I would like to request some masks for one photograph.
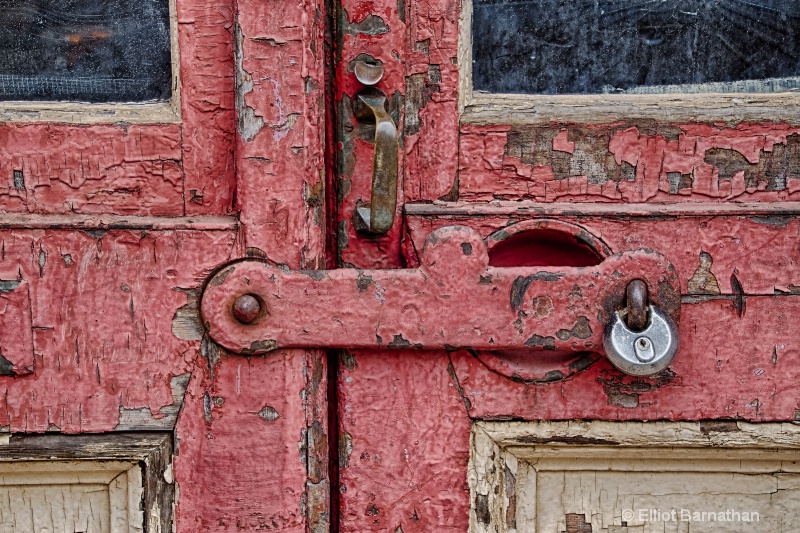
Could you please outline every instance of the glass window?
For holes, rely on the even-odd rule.
[[[0,0],[0,10],[3,14],[0,26],[0,100],[80,101],[87,102],[133,102],[170,100],[172,87],[169,8],[167,0]]]
[[[474,0],[473,19],[473,90],[493,93],[564,94],[718,92],[770,92],[800,89],[800,5],[800,0]]]

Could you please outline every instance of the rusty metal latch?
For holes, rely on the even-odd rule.
[[[258,354],[281,348],[387,348],[500,350],[524,348],[565,352],[602,351],[604,327],[625,304],[627,284],[636,279],[643,280],[649,288],[649,304],[655,305],[677,322],[680,306],[680,285],[673,266],[660,254],[645,250],[630,251],[610,256],[594,267],[490,267],[485,242],[475,230],[458,226],[441,227],[428,236],[417,269],[379,270],[340,269],[325,271],[288,271],[258,260],[246,259],[221,268],[208,282],[201,299],[201,316],[211,338],[229,351],[244,354]]]

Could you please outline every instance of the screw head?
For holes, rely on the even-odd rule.
[[[249,324],[257,318],[261,312],[261,303],[258,298],[250,294],[245,294],[238,297],[235,301],[232,307],[232,311],[237,320],[244,324]]]

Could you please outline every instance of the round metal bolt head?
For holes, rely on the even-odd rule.
[[[257,298],[250,294],[245,294],[237,298],[233,304],[232,311],[237,320],[244,324],[248,324],[254,321],[261,312],[261,303]]]
[[[384,67],[380,64],[371,64],[363,61],[359,61],[355,63],[354,72],[358,81],[364,85],[372,86],[378,83],[381,79],[384,73]]]

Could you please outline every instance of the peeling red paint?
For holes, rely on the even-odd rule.
[[[156,126],[126,126],[102,125],[87,127],[47,124],[0,124],[0,172],[6,175],[8,185],[0,189],[0,209],[9,212],[23,212],[41,214],[82,213],[109,213],[155,215],[182,215],[184,177],[181,165],[181,131],[178,125]],[[21,186],[10,183],[14,169],[21,172]]]
[[[471,417],[511,416],[530,420],[578,418],[620,420],[691,420],[733,418],[755,421],[793,420],[799,398],[790,392],[800,348],[795,340],[784,337],[777,348],[777,366],[773,364],[774,332],[779,330],[785,317],[797,312],[800,298],[755,297],[748,299],[748,315],[738,320],[726,301],[715,300],[684,306],[681,330],[681,349],[670,369],[660,376],[648,379],[625,377],[611,367],[607,361],[599,361],[584,372],[558,384],[540,385],[513,382],[486,370],[482,363],[465,352],[451,354],[458,378],[472,406]],[[689,393],[693,401],[686,401]],[[619,395],[627,395],[627,402]]]
[[[198,2],[177,2],[178,44],[181,51],[181,124],[120,124],[79,125],[48,123],[8,122],[0,125],[0,210],[7,212],[44,213],[96,213],[174,216],[186,214],[227,214],[231,212],[234,181],[233,136],[234,127],[232,42],[231,38],[232,6],[203,0]],[[12,179],[14,171],[22,171],[18,179]]]
[[[30,286],[30,309],[33,334],[33,373],[19,378],[0,377],[0,424],[12,432],[41,432],[55,428],[66,433],[111,431],[118,427],[122,410],[146,407],[154,420],[162,418],[161,409],[174,403],[169,378],[191,371],[197,352],[197,344],[176,338],[168,327],[175,310],[186,302],[186,295],[177,289],[195,287],[206,268],[230,257],[235,235],[231,232],[156,232],[126,231],[100,232],[94,236],[80,231],[0,230],[0,246],[3,251],[2,272],[16,271]]]
[[[34,371],[33,332],[31,320],[31,306],[28,281],[18,279],[19,272],[11,273],[10,279],[0,280],[0,329],[3,333],[0,339],[0,371],[3,375],[22,375],[29,374]]]
[[[700,254],[707,251],[714,261],[711,270],[715,275],[722,294],[733,294],[729,276],[736,274],[746,294],[771,295],[790,291],[789,286],[800,286],[800,271],[795,266],[794,254],[800,234],[800,222],[796,217],[776,215],[772,216],[660,217],[644,217],[633,222],[627,217],[618,218],[597,216],[563,216],[560,220],[578,225],[599,238],[615,253],[643,248],[653,250],[678,250],[668,254],[681,282],[681,294],[690,294],[689,283],[700,263]],[[407,223],[416,248],[420,249],[430,232],[439,227],[467,223],[486,237],[508,226],[508,216],[484,216],[477,217],[408,217]]]
[[[589,153],[570,136],[571,128],[561,129],[552,139],[552,150],[569,154],[561,169],[549,164],[536,164],[535,161],[549,162],[553,157],[534,145],[514,145],[514,151],[521,150],[533,164],[524,162],[509,152],[509,136],[517,131],[508,126],[479,126],[465,125],[461,127],[459,174],[460,199],[472,201],[526,199],[542,202],[639,202],[776,201],[797,200],[800,189],[800,175],[794,171],[800,152],[794,147],[799,130],[784,124],[745,124],[731,128],[690,124],[662,126],[670,135],[642,133],[638,127],[618,125],[581,127],[582,131],[601,136],[606,142],[594,145]],[[742,169],[729,175],[707,160],[714,149],[730,150],[743,156]],[[787,153],[761,169],[752,169],[754,175],[748,182],[745,177],[750,165],[756,165],[773,153],[778,146]],[[631,165],[630,175],[617,175],[621,165]],[[546,127],[519,131],[546,131]]]
[[[575,143],[570,141],[568,137],[569,129],[563,129],[553,138],[553,150],[565,152],[573,154],[575,149]]]
[[[608,257],[595,266],[521,267],[489,267],[489,253],[478,232],[464,227],[445,226],[427,236],[418,269],[365,270],[349,269],[285,272],[258,261],[239,261],[222,270],[210,280],[201,298],[201,313],[211,338],[231,351],[244,354],[262,353],[279,348],[315,347],[338,348],[412,348],[421,349],[463,347],[486,350],[527,348],[560,352],[598,351],[602,344],[603,329],[609,315],[621,304],[627,283],[638,278],[650,285],[651,301],[678,320],[679,309],[676,305],[678,280],[671,265],[656,253],[640,250]],[[246,294],[260,301],[261,310],[256,319],[244,324],[230,311],[234,302]],[[536,296],[550,295],[556,311],[534,317]],[[577,288],[582,294],[580,299],[570,298]],[[482,312],[475,314],[473,305],[479,302]]]
[[[730,419],[796,421],[800,403],[794,392],[800,348],[786,327],[800,310],[800,275],[795,265],[800,228],[794,203],[800,199],[800,129],[791,124],[680,123],[626,118],[604,124],[473,124],[459,116],[459,1],[356,0],[334,5],[252,0],[217,3],[177,0],[181,122],[166,124],[79,124],[6,122],[0,125],[0,280],[21,283],[10,292],[0,287],[1,328],[28,309],[31,323],[0,339],[2,354],[31,351],[12,376],[0,376],[0,428],[13,432],[174,431],[176,439],[177,531],[345,531],[466,531],[469,521],[468,464],[471,422],[479,418],[653,420]],[[601,257],[644,248],[659,252],[672,264],[666,296],[651,288],[677,312],[681,292],[680,352],[670,370],[648,379],[623,376],[597,354],[559,354],[535,366],[517,352],[467,351],[355,350],[329,358],[317,347],[246,358],[231,354],[210,341],[197,317],[202,283],[224,264],[244,257],[257,258],[272,271],[295,271],[312,300],[326,279],[347,278],[349,287],[334,304],[347,320],[359,320],[362,300],[379,298],[378,283],[431,269],[424,242],[442,226],[462,225],[479,232],[475,239],[433,259],[455,263],[454,253],[475,254],[513,224],[545,215],[587,230],[568,234],[577,241],[594,234]],[[374,131],[352,118],[351,103],[362,88],[352,73],[352,62],[367,55],[387,70],[379,84],[400,131],[400,189],[396,225],[384,238],[358,234],[351,223],[356,206],[369,200]],[[603,320],[575,313],[590,291],[550,291],[537,279],[523,293],[525,320],[549,320],[553,334],[524,331],[534,344],[598,342],[586,336],[585,324]],[[393,331],[405,324],[438,324],[447,305],[436,301],[422,321],[410,306],[381,320],[382,345],[416,344],[420,331]],[[479,328],[493,323],[484,297],[460,293],[456,319]],[[433,277],[443,301],[457,285],[458,276]],[[326,37],[328,17],[334,18],[342,35]],[[482,263],[475,290],[491,286]],[[442,212],[413,215],[414,203]],[[713,206],[731,206],[743,212],[710,212]],[[589,264],[582,273],[609,274]],[[396,300],[413,299],[395,286]],[[303,274],[326,267],[359,267]],[[669,208],[690,205],[694,212]]]

